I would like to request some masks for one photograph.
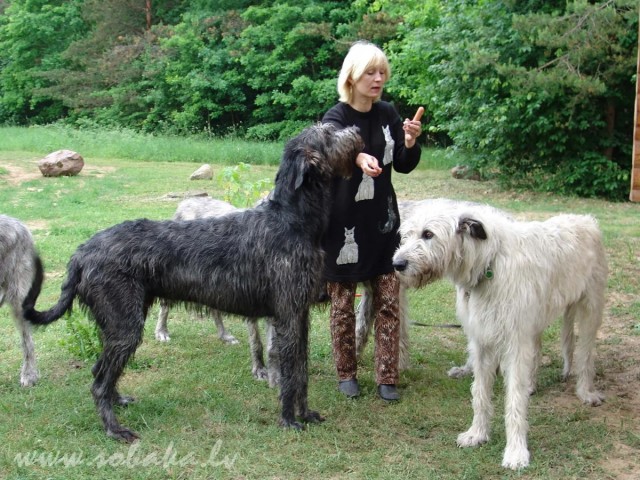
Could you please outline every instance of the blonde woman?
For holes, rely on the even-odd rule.
[[[330,318],[333,351],[339,382],[338,389],[348,397],[357,397],[360,392],[357,376],[354,303],[357,283],[369,282],[372,288],[375,319],[375,364],[378,393],[383,400],[394,401],[400,398],[397,388],[399,336],[398,295],[399,286],[391,261],[394,252],[399,244],[399,215],[395,192],[392,185],[392,170],[401,173],[410,173],[419,163],[421,151],[416,141],[421,132],[420,120],[402,119],[390,103],[380,100],[384,86],[391,74],[388,59],[381,49],[369,42],[356,42],[350,49],[344,60],[338,80],[339,102],[324,115],[323,122],[342,128],[354,125],[358,126],[365,143],[364,151],[354,160],[358,168],[350,179],[335,179],[333,187],[333,204],[328,231],[322,243],[326,251],[325,272],[328,293],[331,299]]]

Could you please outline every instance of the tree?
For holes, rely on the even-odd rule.
[[[560,2],[513,2],[490,0],[465,1],[455,0],[441,4],[435,25],[431,23],[415,29],[394,45],[394,59],[404,63],[397,84],[420,86],[413,92],[399,90],[399,94],[426,105],[433,118],[432,131],[447,133],[457,146],[477,153],[477,166],[487,175],[496,174],[506,183],[587,196],[595,195],[622,199],[628,186],[633,84],[630,79],[634,64],[637,29],[636,3],[631,0],[591,3],[584,1]]]
[[[59,118],[65,114],[65,109],[61,101],[39,94],[38,90],[51,84],[42,73],[64,66],[64,61],[61,55],[71,42],[83,35],[84,27],[80,14],[81,0],[62,1],[26,0],[13,0],[0,19],[0,121],[22,123],[28,120],[39,122],[46,122]]]

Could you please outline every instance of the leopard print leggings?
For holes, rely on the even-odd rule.
[[[373,301],[375,320],[374,326],[375,334],[375,356],[376,384],[397,384],[398,380],[399,340],[399,282],[394,272],[376,277],[370,281],[373,292]],[[331,299],[330,318],[330,326],[334,359],[339,380],[348,380],[357,378],[355,319],[354,305],[357,283],[327,282],[327,292]]]

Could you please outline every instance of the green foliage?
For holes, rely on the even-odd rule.
[[[81,0],[64,1],[22,0],[13,0],[0,18],[0,122],[24,123],[27,119],[34,122],[48,122],[62,117],[66,114],[66,110],[61,102],[48,96],[39,94],[38,90],[50,85],[44,75],[46,71],[63,67],[64,63],[61,54],[73,40],[81,35],[83,24],[80,15]]]
[[[500,0],[362,0],[240,1],[220,0],[132,2],[125,0],[77,0],[69,1],[15,0],[0,17],[0,123],[38,124],[60,119],[71,124],[93,123],[103,127],[179,135],[239,136],[260,141],[287,139],[318,119],[337,99],[335,80],[345,53],[355,39],[370,39],[387,50],[392,64],[392,77],[385,90],[385,99],[394,102],[401,113],[424,104],[426,141],[453,146],[473,156],[475,169],[508,185],[616,199],[626,198],[630,167],[638,25],[637,0],[586,1]]]
[[[250,137],[261,139],[285,139],[298,132],[311,121],[318,121],[326,110],[336,102],[335,81],[328,80],[336,78],[342,56],[337,52],[333,36],[335,27],[331,20],[335,18],[343,18],[349,10],[336,2],[316,2],[307,0],[296,4],[276,3],[272,6],[252,6],[242,15],[248,26],[240,34],[239,45],[241,53],[238,60],[244,72],[247,83],[255,93],[251,125],[247,132]]]
[[[74,358],[85,361],[96,361],[102,351],[102,345],[99,328],[94,321],[87,319],[86,315],[80,312],[73,311],[64,318],[65,324],[65,331],[64,335],[60,340],[60,345],[64,347]]]
[[[252,207],[259,199],[267,197],[269,188],[273,182],[269,179],[261,179],[254,181],[249,180],[245,178],[245,174],[249,172],[252,167],[248,164],[242,162],[237,165],[232,167],[225,167],[218,175],[218,180],[223,190],[223,200],[239,208],[247,208]]]
[[[626,197],[630,167],[634,88],[630,78],[636,59],[638,20],[636,1],[623,0],[600,3],[578,1],[547,4],[494,1],[454,1],[443,3],[436,15],[427,16],[425,22],[393,45],[393,60],[403,65],[396,79],[396,92],[413,103],[424,103],[433,119],[429,128],[433,133],[446,132],[458,147],[476,153],[476,167],[486,175],[496,175],[505,183],[587,196],[599,196],[620,200]]]

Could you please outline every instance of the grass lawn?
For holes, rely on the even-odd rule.
[[[425,150],[421,166],[409,175],[394,175],[398,199],[418,199],[442,196],[490,203],[524,219],[543,219],[560,212],[589,213],[597,217],[603,230],[610,268],[604,324],[598,337],[597,386],[608,396],[605,405],[595,408],[583,406],[574,394],[575,379],[562,383],[558,324],[545,332],[543,364],[539,371],[539,390],[532,398],[529,407],[531,467],[517,473],[500,467],[505,442],[502,381],[497,382],[494,395],[495,414],[489,443],[477,448],[459,449],[455,437],[471,423],[470,379],[448,379],[446,370],[465,361],[465,340],[462,330],[436,327],[455,322],[453,287],[442,281],[410,294],[411,319],[431,326],[411,326],[411,367],[400,375],[401,402],[389,405],[376,398],[371,341],[359,368],[362,396],[354,401],[338,395],[328,328],[328,310],[320,308],[313,310],[309,366],[309,406],[326,416],[327,421],[298,432],[278,428],[279,405],[276,391],[252,378],[245,324],[231,315],[224,320],[240,345],[224,345],[217,339],[214,324],[176,307],[169,315],[170,343],[157,343],[152,335],[159,309],[155,305],[147,321],[144,341],[121,380],[120,390],[139,401],[117,412],[121,422],[139,433],[143,439],[131,447],[106,438],[89,392],[92,363],[74,354],[74,338],[65,318],[34,334],[41,380],[34,388],[19,387],[21,351],[9,309],[0,308],[0,437],[4,442],[0,457],[0,479],[394,479],[640,479],[640,298],[640,205],[500,190],[492,183],[453,179],[446,168],[456,161],[437,151]],[[210,163],[218,173],[226,166],[261,155],[257,146],[206,143],[195,146],[181,139],[127,138],[131,148],[110,150],[105,142],[119,143],[118,136],[90,138],[63,132],[57,137],[48,130],[0,129],[0,212],[20,219],[30,227],[45,265],[46,281],[38,306],[47,307],[57,300],[67,261],[78,245],[98,231],[119,222],[135,218],[167,219],[186,194],[202,191],[220,199],[228,186],[215,177],[213,181],[189,181],[189,175],[203,163]],[[77,177],[42,178],[36,160],[58,148],[72,148],[85,156],[85,167]],[[272,182],[277,168],[271,159],[243,171],[243,179],[253,185],[264,179]],[[183,152],[179,159],[167,158],[167,151]],[[282,145],[268,145],[269,156]]]

